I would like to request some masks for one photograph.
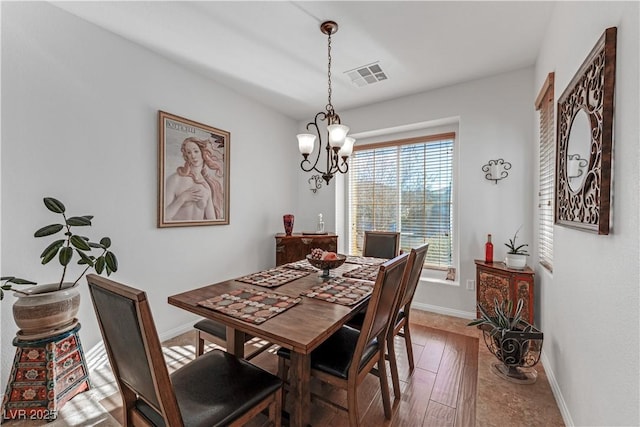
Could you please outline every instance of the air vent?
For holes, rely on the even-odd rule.
[[[350,78],[352,83],[359,87],[379,82],[379,81],[386,80],[387,76],[380,66],[378,62],[376,62],[351,70],[345,72]]]

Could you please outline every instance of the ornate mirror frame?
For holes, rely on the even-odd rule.
[[[559,99],[557,106],[556,192],[555,209],[555,223],[561,225],[605,235],[609,234],[611,173],[613,136],[613,110],[616,55],[616,27],[606,29]],[[590,153],[582,184],[575,191],[570,188],[568,174],[568,149],[571,130],[575,117],[580,111],[584,111],[588,116],[590,127]]]

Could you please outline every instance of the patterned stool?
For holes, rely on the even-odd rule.
[[[69,400],[77,394],[89,389],[90,385],[86,363],[78,333],[81,324],[77,323],[71,330],[54,336],[37,339],[20,339],[19,334],[13,341],[13,345],[17,348],[3,403],[3,419],[25,419],[54,420],[57,416],[57,412]]]

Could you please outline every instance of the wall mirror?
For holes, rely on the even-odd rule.
[[[613,110],[616,52],[616,27],[607,28],[558,100],[557,111],[556,188],[555,219],[556,224],[608,235],[610,226],[610,202],[613,131]]]

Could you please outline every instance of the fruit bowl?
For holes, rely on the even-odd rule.
[[[312,258],[311,255],[307,255],[306,258],[311,265],[324,271],[321,277],[330,277],[329,271],[338,267],[342,265],[346,260],[346,255],[336,254],[338,259],[329,259],[325,260]]]

